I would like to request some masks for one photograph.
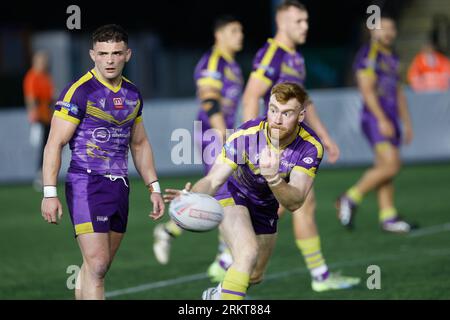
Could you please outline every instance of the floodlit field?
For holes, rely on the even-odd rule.
[[[364,168],[350,169],[322,170],[316,179],[317,217],[325,258],[332,271],[341,270],[344,274],[362,277],[361,286],[350,290],[316,294],[310,288],[310,278],[302,258],[294,243],[290,215],[285,215],[279,223],[279,239],[264,282],[248,290],[249,299],[450,299],[450,203],[449,198],[450,164],[406,166],[395,182],[397,189],[396,200],[399,211],[406,218],[420,224],[420,229],[408,235],[396,235],[383,233],[377,225],[377,208],[374,194],[369,195],[362,204],[356,218],[356,228],[352,233],[345,230],[339,225],[335,216],[334,199],[359,177]],[[37,193],[28,185],[0,186],[1,217],[0,230],[0,299],[71,299],[74,293],[66,287],[68,266],[81,264],[80,253],[72,233],[72,229],[66,206],[62,224],[58,226],[49,225],[42,220],[40,213],[41,194]],[[108,299],[199,299],[203,290],[211,285],[205,274],[206,268],[215,256],[217,231],[199,234],[187,232],[173,243],[172,259],[167,266],[160,266],[152,255],[152,232],[155,225],[148,217],[150,209],[147,190],[139,179],[131,182],[130,214],[128,232],[107,277],[106,288]],[[368,265],[378,265],[381,269],[381,290],[369,290],[366,285]],[[199,177],[161,178],[162,187],[182,187],[187,179],[194,181]]]

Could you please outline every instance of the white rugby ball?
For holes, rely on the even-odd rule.
[[[169,208],[169,215],[176,224],[183,229],[196,232],[202,232],[211,230],[217,227],[222,220],[224,215],[223,208],[217,200],[206,194],[187,192],[180,195],[171,201]]]

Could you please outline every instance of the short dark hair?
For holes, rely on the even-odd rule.
[[[126,44],[128,44],[128,34],[120,25],[112,24],[107,24],[109,25],[104,25],[98,28],[94,31],[92,36],[93,44],[97,43],[98,42],[106,42],[110,41],[115,42],[119,42],[123,41]]]
[[[240,20],[236,17],[232,15],[222,15],[215,19],[213,26],[213,31],[214,33],[218,31],[220,29],[231,23],[238,22],[240,23]]]
[[[302,11],[307,11],[306,7],[303,4],[296,0],[284,0],[276,7],[276,11],[277,13],[289,9],[290,7],[294,7]]]

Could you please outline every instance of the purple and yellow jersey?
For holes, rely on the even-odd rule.
[[[128,153],[132,126],[142,120],[142,112],[143,104],[141,95],[136,86],[123,77],[121,82],[118,86],[114,87],[100,79],[93,68],[77,81],[67,86],[62,92],[55,106],[54,116],[64,119],[77,125],[76,131],[70,141],[70,148],[72,152],[72,156],[69,170],[74,169],[97,174],[109,174],[123,176],[127,176],[128,170]]]
[[[354,64],[354,71],[357,73],[362,73],[370,76],[376,78],[376,90],[379,102],[384,112],[391,120],[396,121],[398,120],[398,110],[397,91],[399,83],[399,59],[397,55],[390,51],[381,47],[377,42],[371,42],[370,44],[362,47],[357,54]],[[374,117],[364,102],[363,117]]]
[[[225,121],[226,127],[230,129],[234,128],[236,113],[243,89],[243,79],[241,70],[239,66],[232,57],[225,54],[216,48],[212,48],[202,56],[195,69],[194,78],[198,90],[202,86],[212,87],[220,91],[221,95],[221,108]],[[197,119],[203,122],[203,130],[210,129],[209,119],[206,111],[200,109]]]
[[[253,62],[253,71],[250,75],[265,82],[271,88],[279,83],[286,82],[293,82],[303,87],[306,76],[306,70],[303,56],[295,50],[289,48],[273,39],[268,39],[266,43],[262,48],[258,50]],[[270,90],[268,90],[264,97],[265,111],[267,111],[270,95]]]
[[[259,161],[259,156],[264,147],[267,146],[276,150],[271,143],[268,134],[268,124],[265,118],[256,118],[245,123],[233,134],[228,138],[222,150],[221,156],[221,160],[228,164],[234,169],[234,173],[227,181],[231,183],[256,204],[261,205],[276,201],[276,199],[269,187],[264,177],[260,174]],[[300,123],[297,128],[297,134],[292,141],[284,146],[280,146],[280,160],[279,175],[288,183],[292,170],[302,172],[314,179],[323,156],[323,148],[320,140],[314,132],[304,124]]]

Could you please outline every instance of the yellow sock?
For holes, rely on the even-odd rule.
[[[221,300],[244,300],[249,283],[250,275],[246,273],[240,272],[236,270],[231,266],[226,273],[225,277],[222,283],[221,296]]]
[[[177,225],[176,224],[173,220],[170,220],[164,225],[167,232],[171,234],[173,237],[177,237],[181,235],[183,230]]]
[[[296,242],[297,246],[301,252],[305,260],[307,267],[311,271],[311,276],[315,279],[321,279],[323,276],[327,276],[328,268],[322,255],[321,250],[320,240],[319,236],[317,236],[307,239],[297,239]]]
[[[392,208],[388,208],[380,210],[379,215],[379,221],[382,222],[386,220],[388,220],[396,217],[397,215],[397,211],[395,208],[391,207]]]
[[[362,201],[363,197],[361,193],[355,188],[357,187],[351,187],[346,193],[347,196],[356,204],[360,204]]]

